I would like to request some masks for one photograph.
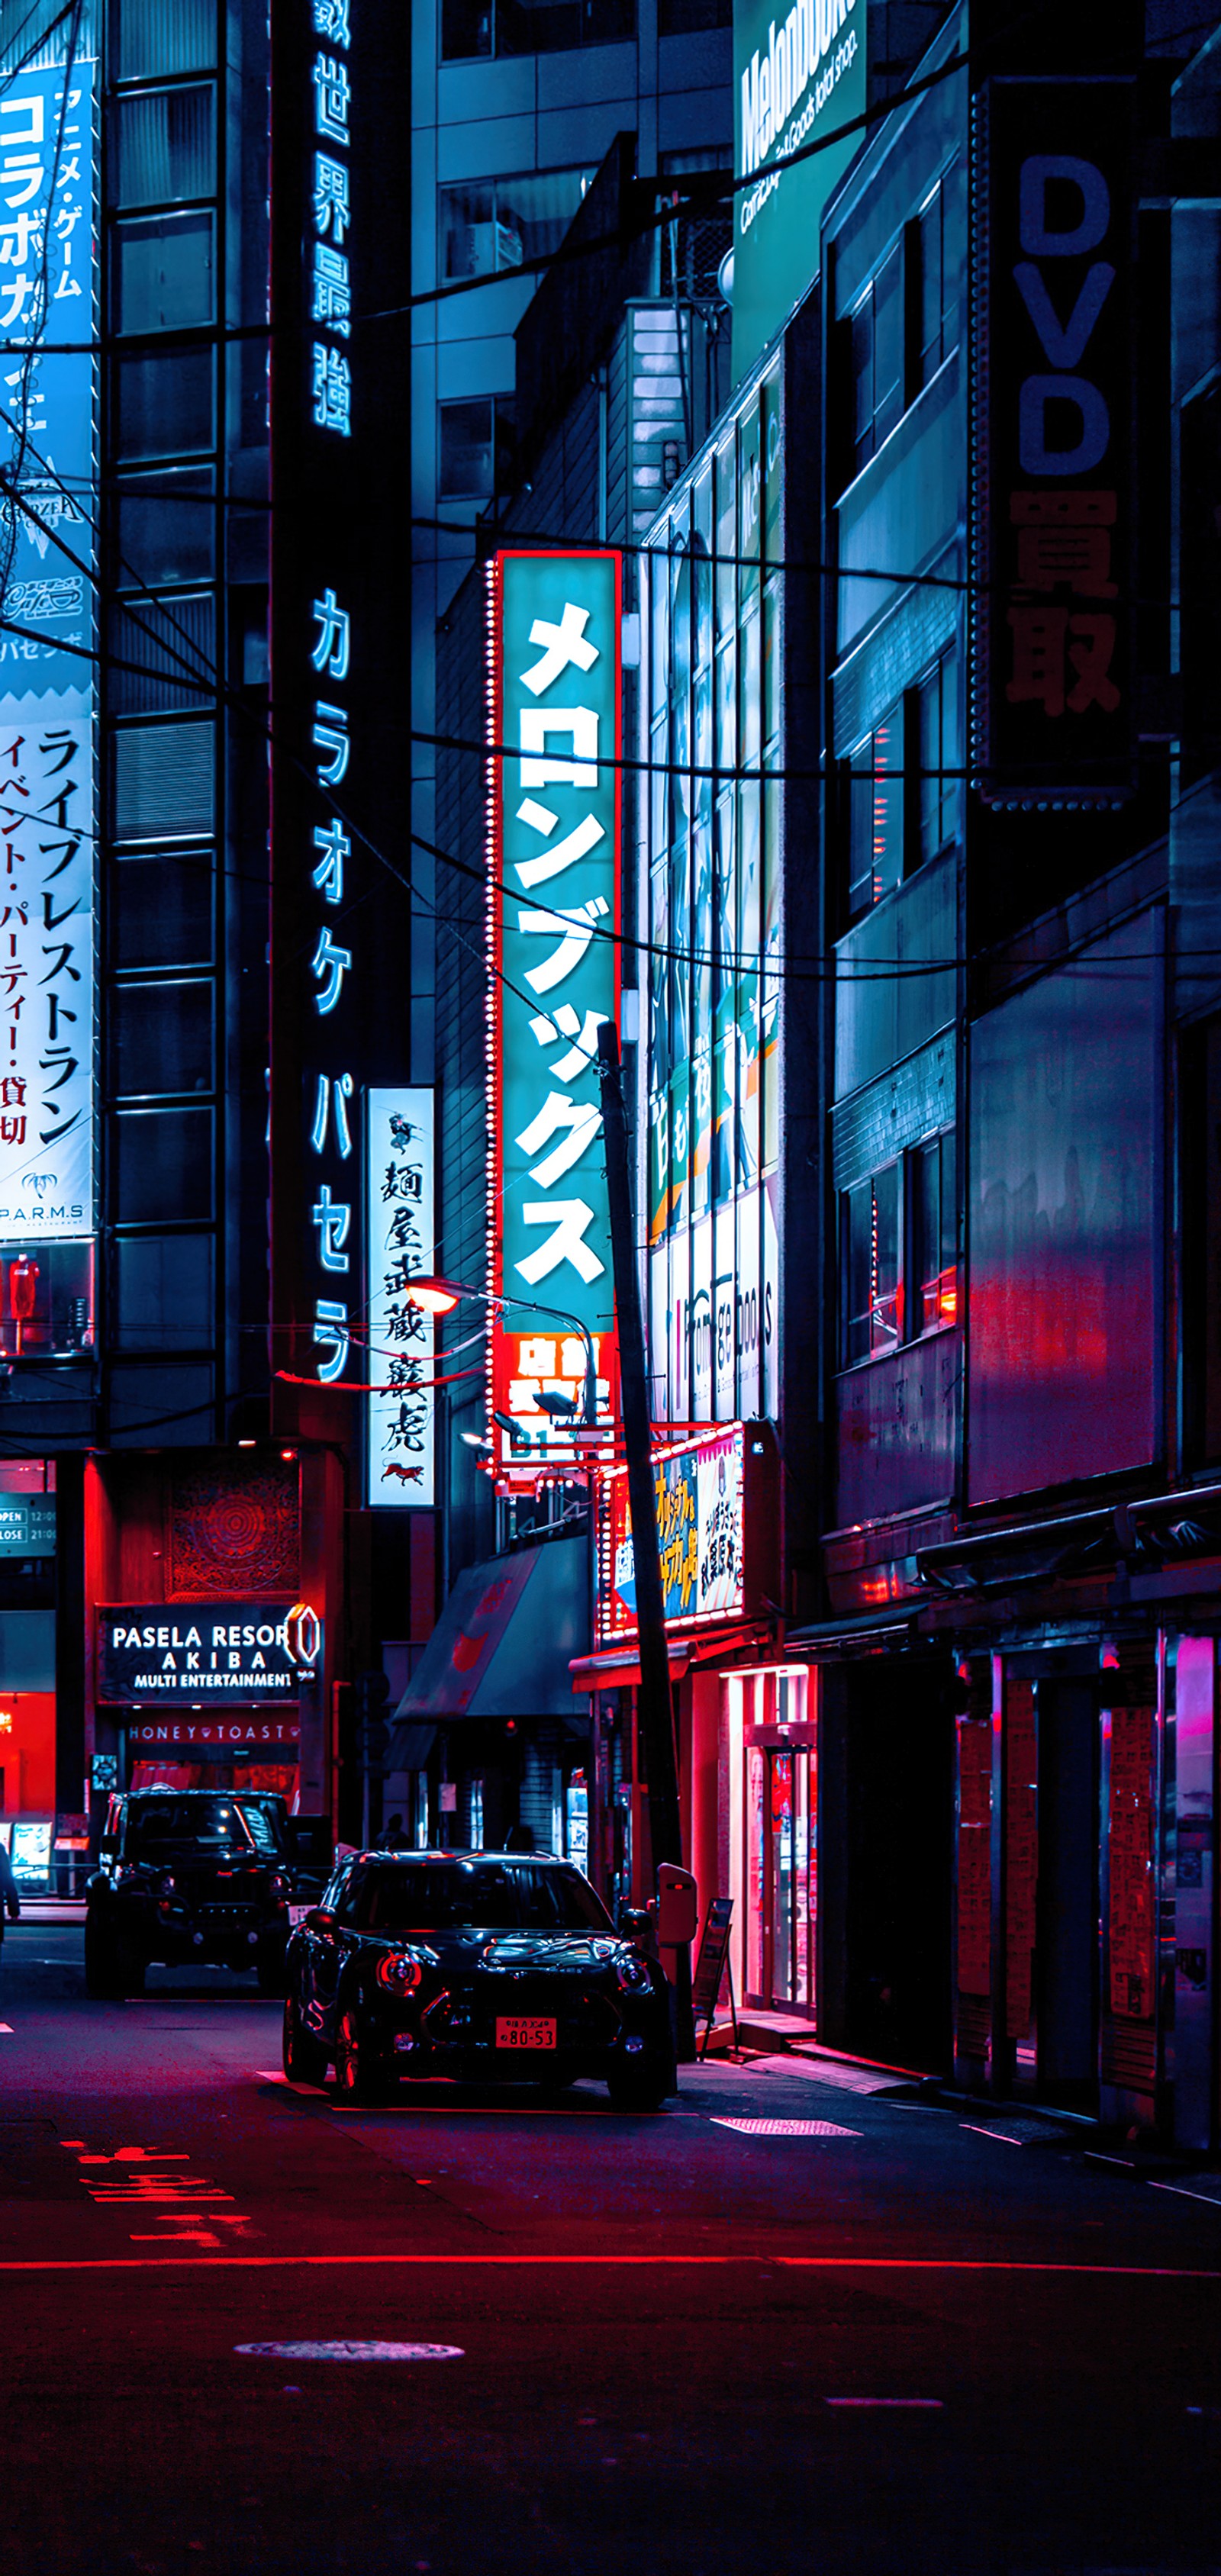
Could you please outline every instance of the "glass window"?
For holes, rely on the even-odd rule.
[[[213,394],[214,384],[213,355],[209,348],[148,352],[119,357],[117,368],[117,449],[120,460],[135,461],[210,451],[215,442]]]
[[[851,315],[849,327],[852,385],[852,426],[855,470],[866,462],[873,449],[873,304],[871,290]]]
[[[468,59],[492,54],[513,55],[572,50],[579,46],[630,40],[635,32],[635,0],[442,0],[441,29],[443,60]]]
[[[116,1347],[123,1350],[186,1352],[206,1349],[214,1338],[214,1247],[210,1234],[185,1233],[163,1236],[118,1237],[114,1243],[110,1327]]]
[[[902,711],[896,708],[849,754],[849,915],[854,919],[900,882],[903,872],[904,804]]]
[[[872,1178],[841,1194],[841,1358],[844,1365],[896,1348],[902,1337],[902,1290],[900,1264],[901,1191],[899,1162],[893,1163]]]
[[[442,273],[448,278],[473,277],[511,271],[536,258],[549,256],[557,247],[582,202],[592,171],[572,169],[476,183],[442,189],[439,200]]]
[[[214,67],[216,59],[216,0],[113,0],[112,30],[117,80],[157,78]]]
[[[0,1353],[6,1360],[21,1355],[32,1357],[89,1348],[94,1342],[94,1259],[92,1242],[40,1243],[33,1254],[28,1243],[0,1244],[0,1270],[5,1291],[0,1303]]]
[[[954,836],[959,825],[961,760],[958,715],[958,670],[956,653],[944,654],[916,690],[916,746],[919,774],[919,803],[916,860],[918,865],[936,855]]]
[[[919,360],[917,372],[917,390],[929,381],[940,365],[945,352],[943,340],[943,194],[939,186],[932,199],[920,216],[916,249],[918,272],[914,301],[918,304]]]
[[[903,410],[903,313],[901,252],[897,249],[885,260],[873,284],[873,446],[881,445]]]
[[[212,1214],[212,1111],[193,1109],[119,1111],[110,1121],[112,1220],[118,1223],[151,1224],[209,1219]]]
[[[134,94],[116,100],[113,111],[111,177],[112,201],[119,209],[164,204],[209,196],[215,192],[215,94],[211,83]]]
[[[912,1265],[911,1330],[918,1336],[957,1321],[957,1267],[956,1145],[953,1131],[948,1131],[917,1149],[912,1158]]]
[[[731,27],[733,16],[732,0],[659,0],[658,17],[659,36],[684,35]]]
[[[130,219],[117,224],[114,233],[114,282],[117,305],[117,327],[124,335],[203,326],[214,320],[214,216],[207,210],[188,214]]]
[[[122,483],[117,500],[115,588],[198,582],[213,577],[215,514],[210,469],[201,467]]]
[[[110,996],[110,1087],[113,1095],[127,1097],[210,1092],[213,1087],[213,995],[210,981],[113,987]]]
[[[442,499],[483,498],[505,488],[511,475],[512,435],[512,397],[487,396],[441,404],[438,409],[439,478],[437,495]]]
[[[517,1929],[527,1926],[560,1931],[608,1931],[611,1923],[597,1895],[574,1869],[546,1870],[489,1857],[485,1860],[411,1861],[370,1865],[351,1882],[352,1918],[361,1929],[405,1936],[472,1926],[493,1929]]]
[[[248,1854],[253,1842],[240,1807],[229,1797],[205,1795],[195,1792],[184,1796],[156,1793],[133,1796],[128,1804],[124,1856],[138,1856],[173,1845],[190,1844],[229,1853]]]
[[[441,0],[441,47],[443,60],[467,59],[491,55],[493,40],[493,17],[492,0]]]

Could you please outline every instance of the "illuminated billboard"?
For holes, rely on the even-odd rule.
[[[6,73],[0,112],[0,329],[7,355],[0,404],[0,464],[11,493],[0,512],[0,574],[7,625],[0,641],[0,871],[3,877],[3,960],[0,972],[0,1238],[22,1248],[91,1234],[95,1224],[95,616],[97,431],[96,292],[96,47],[85,20],[52,61]]]
[[[513,1434],[496,1425],[494,1463],[501,1474],[553,1465],[576,1453],[536,1398],[544,1391],[567,1397],[581,1410],[588,1333],[594,1346],[599,1419],[611,1422],[615,1393],[613,1281],[596,1046],[598,1024],[619,1018],[620,561],[614,552],[505,552],[490,565],[488,837],[490,988],[489,1115],[492,1142],[489,1205],[489,1286],[505,1304],[491,1323],[491,1411],[512,1420]]]
[[[777,1448],[769,1425],[733,1423],[710,1429],[681,1447],[654,1450],[652,1461],[665,1617],[674,1626],[758,1616],[778,1590]],[[634,1553],[626,1467],[600,1472],[598,1640],[602,1645],[635,1633],[637,1624]]]
[[[866,0],[799,0],[782,16],[770,0],[733,0],[735,169],[732,362],[736,383],[788,317],[819,271],[819,226],[825,201],[865,137],[861,128],[821,149],[820,141],[864,113],[866,102]]]

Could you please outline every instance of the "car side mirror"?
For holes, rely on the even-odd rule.
[[[333,1928],[336,1918],[331,1910],[319,1907],[310,1910],[304,1917],[306,1928],[317,1931],[324,1931]]]
[[[646,1909],[626,1907],[621,1909],[619,1923],[620,1932],[628,1939],[637,1942],[649,1935],[651,1930],[651,1919]]]

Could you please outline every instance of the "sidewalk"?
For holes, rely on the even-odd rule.
[[[46,1896],[19,1890],[22,1921],[43,1923],[52,1922],[84,1923],[86,1911],[85,1899],[69,1899]]]
[[[796,2017],[751,2007],[737,2017],[738,2050],[735,2055],[733,2025],[730,2020],[716,2020],[709,2035],[705,2063],[719,2062],[797,2075],[859,2093],[881,2092],[930,2081],[927,2071],[870,2061],[825,2047],[816,2040],[812,2024]]]

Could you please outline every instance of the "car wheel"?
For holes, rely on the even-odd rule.
[[[607,2088],[612,2105],[617,2109],[641,2113],[657,2112],[676,2090],[677,2072],[673,2060],[660,2065],[656,2060],[645,2060],[642,2064],[617,2066],[607,2076]]]
[[[373,2055],[361,2031],[357,2007],[351,2002],[341,2010],[336,2027],[335,2072],[336,2089],[340,2099],[355,2103],[367,2103],[383,2098],[388,2087],[389,2075],[385,2063]]]
[[[92,1999],[113,1999],[120,1994],[114,1944],[92,1914],[87,1914],[84,1941],[84,1967],[86,1992]]]
[[[273,1933],[260,1937],[256,1953],[256,1968],[259,1994],[269,1997],[283,1996],[285,1990],[285,1942],[280,1935]]]
[[[325,2083],[329,2063],[328,2054],[318,2041],[304,2030],[298,2000],[291,1996],[286,1999],[284,2011],[282,2052],[284,2075],[289,2082],[321,2086]]]

